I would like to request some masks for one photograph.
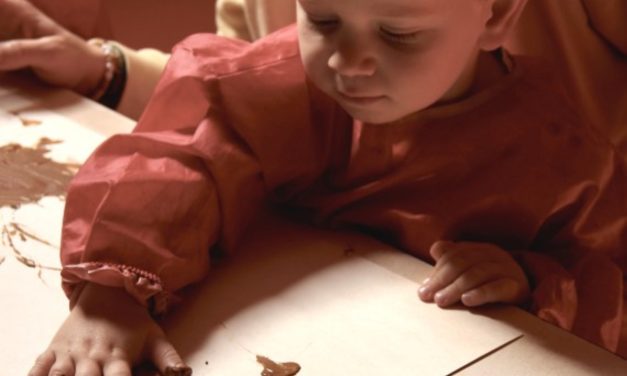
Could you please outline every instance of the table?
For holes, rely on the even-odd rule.
[[[513,307],[493,306],[470,311],[460,308],[444,310],[419,302],[413,291],[429,272],[431,266],[364,235],[319,229],[289,221],[274,211],[263,214],[244,241],[240,252],[232,256],[203,282],[182,292],[185,301],[163,321],[164,328],[183,356],[194,367],[195,375],[216,374],[261,374],[254,355],[270,355],[280,361],[298,361],[303,368],[299,375],[329,374],[329,369],[346,374],[381,374],[391,360],[405,374],[512,375],[627,375],[627,361]],[[25,374],[36,356],[50,339],[67,313],[67,302],[59,286],[57,249],[62,199],[45,198],[10,214],[20,223],[30,223],[28,230],[44,240],[26,239],[15,246],[25,258],[21,261],[4,237],[0,250],[0,300],[3,306],[0,327],[0,360],[9,374]],[[67,91],[44,88],[22,77],[0,76],[0,110],[28,121],[42,116],[63,123],[70,139],[80,132],[79,142],[86,150],[80,154],[77,146],[52,150],[58,154],[77,152],[80,158],[106,136],[130,130],[134,124],[127,118]],[[27,267],[24,260],[34,260],[40,268]],[[420,315],[421,320],[411,320],[411,314]],[[377,283],[361,290],[372,280]]]

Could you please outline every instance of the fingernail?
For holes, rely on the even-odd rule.
[[[430,286],[423,286],[419,288],[418,292],[420,297],[424,300],[431,301],[433,298],[433,293],[429,287]]]
[[[472,306],[476,305],[476,298],[477,294],[476,293],[471,291],[471,292],[464,293],[461,298],[463,304],[467,306]]]
[[[174,366],[170,366],[166,367],[165,372],[165,376],[191,376],[192,374],[192,369],[189,367],[183,364],[178,364]]]
[[[447,304],[447,298],[445,294],[441,292],[439,292],[434,295],[434,301],[440,306]]]
[[[420,284],[424,286],[426,285],[430,282],[430,278],[427,278]]]

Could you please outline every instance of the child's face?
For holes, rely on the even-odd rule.
[[[332,97],[354,118],[371,123],[383,123],[393,121],[423,109],[437,102],[453,100],[464,93],[472,82],[475,63],[479,52],[478,41],[490,16],[490,1],[482,0],[298,0],[298,25],[301,55],[308,76],[322,90]]]

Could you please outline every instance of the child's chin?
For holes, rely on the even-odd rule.
[[[382,125],[395,122],[403,117],[401,116],[390,114],[386,114],[379,111],[365,112],[367,111],[358,111],[347,109],[345,109],[354,119],[368,124],[380,124]]]

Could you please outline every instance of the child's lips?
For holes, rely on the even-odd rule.
[[[371,104],[380,101],[386,97],[383,95],[378,95],[355,93],[348,93],[338,90],[339,98],[344,102],[352,104],[365,105]]]

